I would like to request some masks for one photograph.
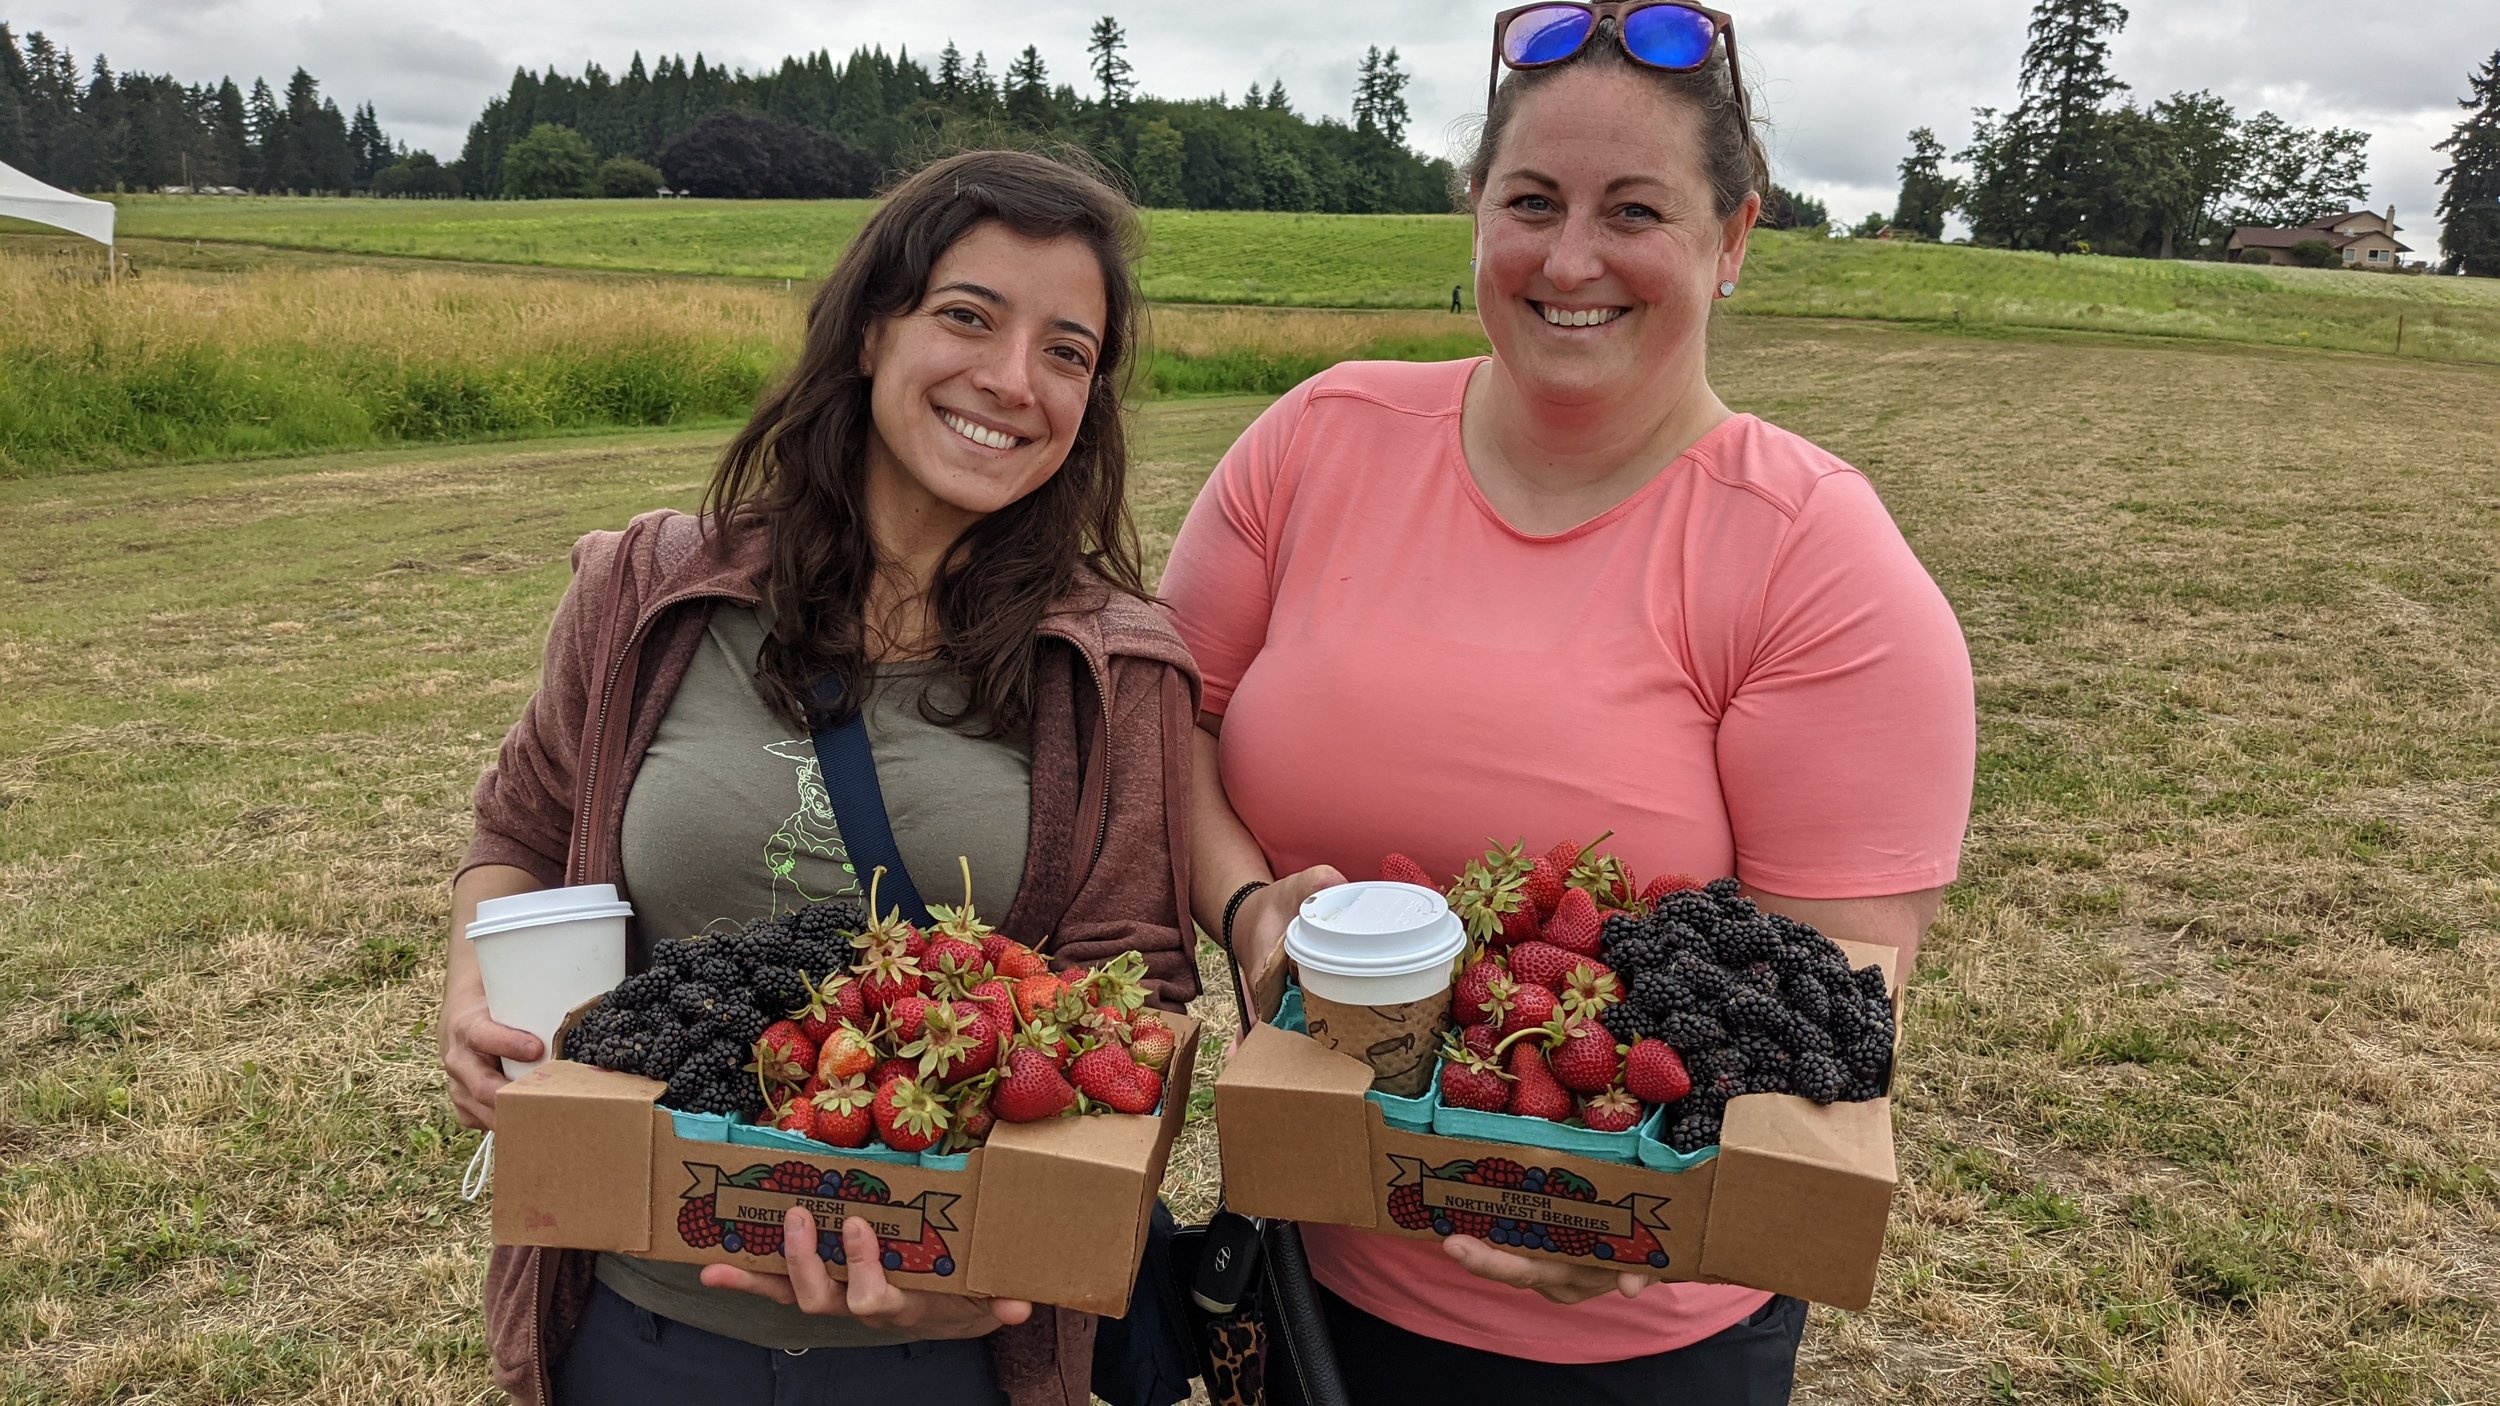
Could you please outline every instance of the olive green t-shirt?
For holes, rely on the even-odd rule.
[[[755,682],[755,667],[767,630],[755,610],[720,606],[636,776],[623,819],[622,866],[633,905],[638,964],[656,940],[706,931],[733,931],[753,918],[788,912],[823,898],[864,891],[863,876],[853,875],[809,734],[772,712]],[[1027,737],[980,739],[981,718],[958,730],[931,723],[919,712],[924,690],[950,712],[963,701],[960,691],[928,665],[878,666],[864,720],[896,845],[926,903],[961,902],[960,855],[970,860],[974,904],[993,922],[1006,914],[1021,880],[1030,819],[1030,745]],[[653,1313],[766,1348],[850,1346],[902,1341],[844,1319],[816,1317],[753,1295],[703,1287],[696,1267],[602,1253],[595,1273],[611,1290]]]

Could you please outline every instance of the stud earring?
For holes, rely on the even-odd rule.
[[[1719,287],[1719,295],[1722,299],[1732,297],[1737,288],[1734,281],[1722,281]]]

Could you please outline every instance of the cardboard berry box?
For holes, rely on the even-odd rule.
[[[629,1253],[654,1259],[782,1272],[782,1217],[791,1206],[806,1205],[820,1225],[819,1250],[834,1278],[845,1277],[837,1231],[844,1217],[860,1215],[876,1229],[888,1277],[900,1287],[972,1296],[1016,1298],[1114,1316],[1125,1314],[1170,1149],[1187,1110],[1199,1027],[1185,1015],[1166,1015],[1177,1037],[1159,1114],[1073,1116],[1026,1124],[999,1122],[983,1146],[957,1155],[803,1151],[772,1129],[723,1130],[722,1118],[678,1114],[657,1105],[663,1084],[556,1058],[498,1093],[492,1226],[495,1242]]]
[[[1281,966],[1254,983],[1263,1020],[1232,1053],[1214,1087],[1227,1205],[1246,1214],[1349,1226],[1419,1239],[1471,1233],[1509,1249],[1673,1280],[1738,1284],[1855,1310],[1870,1302],[1896,1179],[1889,1099],[1822,1105],[1792,1095],[1754,1094],[1730,1101],[1716,1151],[1680,1155],[1655,1140],[1655,1118],[1635,1135],[1596,1135],[1559,1126],[1516,1131],[1560,1143],[1632,1139],[1630,1160],[1509,1141],[1431,1132],[1431,1099],[1391,1099],[1369,1092],[1370,1068],[1275,1022],[1288,997]],[[1899,1027],[1901,993],[1894,949],[1840,942],[1853,966],[1879,965],[1885,973]],[[1538,1121],[1471,1113],[1454,1124],[1479,1129]]]

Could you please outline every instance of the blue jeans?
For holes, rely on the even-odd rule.
[[[552,1377],[555,1406],[916,1406],[1004,1406],[1005,1398],[996,1384],[987,1344],[978,1339],[788,1352],[741,1342],[666,1319],[634,1305],[602,1284],[596,1286],[580,1330]]]

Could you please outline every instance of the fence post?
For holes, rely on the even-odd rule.
[[[2398,319],[2395,343],[2395,354],[2401,355],[2404,336],[2405,314],[2400,313]]]

